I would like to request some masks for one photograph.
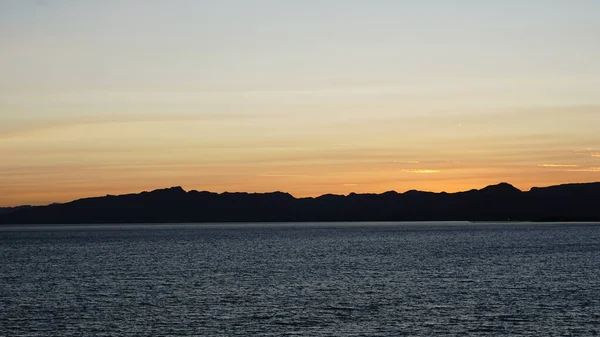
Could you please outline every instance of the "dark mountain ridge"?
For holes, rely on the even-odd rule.
[[[23,209],[33,207],[28,205],[22,205],[24,206],[8,207],[0,207],[0,214],[5,213],[13,212],[19,210],[19,209]]]
[[[205,222],[276,222],[341,221],[587,221],[600,221],[600,183],[571,184],[533,188],[528,191],[522,191],[506,182],[476,190],[453,193],[436,193],[411,190],[403,193],[391,191],[380,194],[363,194],[351,193],[347,196],[328,194],[313,198],[296,198],[285,192],[259,193],[216,193],[204,191],[186,191],[180,186],[133,194],[86,198],[66,203],[43,206],[3,209],[0,213],[0,224],[72,224],[127,223],[182,223]]]

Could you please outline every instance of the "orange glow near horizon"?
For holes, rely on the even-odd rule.
[[[14,198],[1,197],[3,207],[10,207],[22,205],[44,205],[56,202],[67,202],[81,198],[136,193],[175,186],[181,186],[187,191],[193,190],[217,192],[254,192],[258,193],[280,191],[289,193],[296,197],[314,197],[325,194],[336,194],[347,195],[351,193],[381,193],[392,190],[403,192],[410,190],[415,190],[450,193],[478,189],[507,180],[499,179],[493,181],[481,178],[473,178],[462,181],[426,181],[393,183],[377,182],[372,184],[344,183],[340,184],[318,181],[307,188],[305,184],[298,182],[276,182],[264,184],[257,188],[255,184],[241,184],[223,186],[207,184],[200,185],[191,183],[183,184],[174,184],[168,179],[162,185],[160,180],[153,183],[143,183],[139,182],[107,184],[92,184],[81,186],[64,185],[60,186],[56,184],[45,186],[27,186],[19,189]],[[527,180],[514,180],[509,182],[525,192],[532,187],[542,187],[565,183],[576,183],[595,182],[599,181],[597,174],[587,179],[565,181],[561,179],[543,179],[547,183],[532,184]],[[287,189],[279,187],[288,185]]]
[[[600,181],[600,159],[597,155],[600,147],[596,131],[600,114],[590,113],[590,108],[572,108],[566,112],[570,118],[569,130],[562,126],[565,111],[546,110],[525,114],[462,115],[461,127],[451,125],[454,117],[365,120],[356,126],[343,117],[325,122],[317,120],[301,122],[278,129],[272,119],[242,120],[190,120],[132,121],[128,120],[103,122],[68,123],[4,134],[0,143],[0,157],[10,159],[0,163],[0,205],[43,204],[68,201],[79,198],[112,194],[134,193],[173,186],[217,192],[260,192],[285,191],[297,197],[316,196],[323,194],[378,193],[393,190],[401,192],[414,189],[438,192],[458,192],[506,181],[525,191],[531,187],[568,183]],[[528,132],[543,117],[548,125],[536,132]]]
[[[438,150],[439,143],[412,146],[416,149],[342,147],[328,146],[305,147],[289,145],[285,148],[261,148],[250,144],[248,148],[240,144],[231,148],[223,147],[218,150],[185,148],[128,150],[120,147],[112,151],[85,150],[84,142],[68,143],[81,149],[60,148],[58,149],[36,149],[25,145],[21,154],[12,154],[22,165],[7,163],[0,164],[2,170],[0,204],[4,206],[14,206],[24,204],[47,204],[53,202],[64,202],[84,197],[132,193],[180,185],[187,190],[206,190],[214,192],[261,192],[284,191],[297,197],[316,196],[324,194],[379,193],[391,190],[402,192],[413,189],[437,192],[454,192],[468,190],[502,182],[508,182],[523,190],[536,186],[545,186],[564,183],[600,181],[599,170],[600,162],[592,151],[570,150],[515,149],[505,144],[495,148],[492,142],[483,142],[459,149],[446,148],[444,152]],[[54,165],[46,165],[51,157]]]

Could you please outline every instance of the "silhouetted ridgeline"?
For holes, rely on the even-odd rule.
[[[0,207],[0,214],[5,213],[13,212],[18,210],[27,208],[32,207],[27,205],[26,206],[8,207]]]
[[[524,192],[505,182],[478,190],[454,193],[438,193],[414,191],[399,193],[393,191],[377,194],[324,195],[316,198],[295,198],[289,194],[280,192],[268,193],[217,193],[193,191],[186,192],[181,187],[177,187],[133,194],[82,199],[67,203],[0,211],[0,224],[61,224],[84,223],[172,223],[195,222],[342,221],[441,221],[445,220],[486,221],[600,221],[600,183],[574,184],[537,188]]]

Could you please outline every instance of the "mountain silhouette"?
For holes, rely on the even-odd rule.
[[[276,222],[341,221],[587,221],[600,221],[600,183],[569,184],[532,189],[528,191],[522,191],[506,182],[476,190],[453,193],[437,193],[412,190],[402,193],[391,191],[380,194],[363,194],[351,193],[347,196],[328,194],[313,198],[296,198],[289,194],[281,192],[263,193],[216,193],[204,191],[186,191],[180,186],[136,194],[114,195],[81,199],[66,203],[31,207],[4,208],[0,210],[0,224],[90,224],[113,223],[182,223],[205,222]]]
[[[8,207],[0,207],[0,214],[5,213],[13,212],[20,209],[23,209],[31,207],[32,206],[26,205],[22,205],[24,206]]]

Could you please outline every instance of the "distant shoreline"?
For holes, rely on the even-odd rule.
[[[566,222],[600,222],[600,183],[570,184],[538,188],[522,191],[506,182],[480,189],[454,193],[411,191],[400,193],[393,191],[377,194],[324,195],[314,198],[297,198],[285,192],[259,193],[216,193],[204,191],[185,191],[182,187],[177,187],[117,196],[110,195],[76,200],[68,203],[3,209],[0,213],[0,224],[71,224],[210,223],[278,223],[393,222],[459,221],[475,223]]]
[[[267,229],[288,228],[373,228],[398,227],[415,228],[438,227],[456,228],[474,226],[480,225],[486,227],[505,226],[506,229],[512,225],[518,226],[553,225],[596,225],[600,226],[600,221],[580,222],[541,222],[521,221],[517,222],[469,221],[403,221],[381,222],[374,221],[354,222],[339,222],[239,222],[185,223],[128,223],[82,224],[0,224],[0,232],[7,231],[17,231],[21,230],[28,231],[61,230],[81,229],[100,230],[116,230],[123,229],[127,230],[142,229],[179,229],[194,228],[217,229],[221,228],[226,229],[261,228]]]

